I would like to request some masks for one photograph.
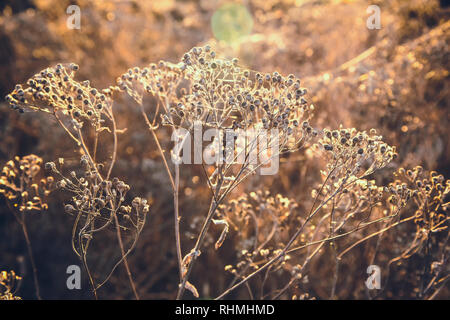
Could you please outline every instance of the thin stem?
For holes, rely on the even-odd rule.
[[[117,132],[116,123],[111,109],[111,120],[113,127],[113,152],[111,162],[106,178],[106,180],[108,180],[110,176],[114,165],[116,160],[117,152],[117,144],[118,146],[117,137]],[[95,153],[94,155],[94,160],[95,158]]]
[[[297,279],[294,276],[279,292],[279,293],[275,295],[272,299],[272,300],[276,300],[282,296],[291,286]]]
[[[86,233],[86,229],[89,225],[89,222],[91,218],[89,214],[86,219],[85,225],[82,227],[78,235],[78,240],[80,247],[82,256],[81,254],[80,258],[86,271],[87,272],[89,281],[93,291],[94,297],[98,301],[98,297],[95,282],[93,278],[87,262],[87,249],[89,245],[89,238],[85,246],[83,242],[83,237]]]
[[[175,163],[175,182],[173,177],[163,150],[160,144],[157,136],[155,130],[155,126],[151,123],[146,114],[142,104],[139,104],[141,113],[154,139],[163,162],[170,181],[173,193],[174,209],[174,229],[175,235],[177,256],[180,281],[181,283],[182,277],[182,260],[181,243],[180,230],[179,223],[180,225],[179,206],[179,165]]]
[[[335,269],[330,297],[330,301],[331,300],[335,299],[335,295],[336,289],[339,273],[339,264],[340,260],[338,257],[337,249],[335,240],[332,240],[330,243],[332,250],[334,254],[335,262]],[[333,200],[332,211],[331,209],[330,220],[330,233],[329,237],[333,237],[334,231],[334,224],[333,226],[334,221],[335,201],[336,200]]]
[[[54,112],[54,115],[58,122],[61,126],[66,132],[77,144],[78,145],[80,145],[80,141],[76,138],[64,124],[60,119],[56,112]]]
[[[24,216],[22,222],[21,220],[21,225],[24,235],[26,242],[31,264],[32,265],[33,275],[35,285],[36,293],[38,300],[42,300],[40,293],[39,283],[38,282],[37,269],[34,258],[32,250],[31,241],[30,241],[25,221]]]
[[[173,200],[174,198],[174,221],[175,235],[176,245],[177,257],[179,269],[180,281],[182,280],[182,254],[181,249],[180,228],[179,205],[179,165],[175,163],[175,184]]]
[[[198,237],[195,245],[193,251],[194,253],[198,251],[205,237],[208,230],[213,217],[217,208],[218,204],[213,198],[211,201],[210,208],[207,217]],[[186,283],[189,277],[198,254],[194,254],[190,263],[189,263],[187,271],[183,278],[179,287],[176,300],[181,300],[183,293],[184,295],[185,287]]]
[[[99,177],[102,182],[103,180],[97,167],[89,152],[89,151],[84,141],[81,130],[79,127],[78,130],[79,142],[85,154],[88,158],[91,165],[95,170]]]
[[[357,241],[344,250],[344,251],[339,254],[338,258],[341,259],[343,255],[344,255],[356,246],[377,235],[383,233],[388,230],[400,224],[416,218],[416,216],[414,215],[399,221],[391,225],[371,234]]]
[[[94,148],[93,156],[93,160],[96,161],[96,158],[98,146],[99,133],[97,132],[95,132],[94,146],[93,150]]]
[[[175,190],[175,183],[171,172],[169,167],[163,150],[159,142],[159,140],[156,134],[154,126],[151,124],[148,118],[142,105],[140,105],[140,109],[144,119],[154,139],[161,157],[163,161],[164,165],[169,177],[171,185],[173,190]]]
[[[95,283],[87,263],[87,256],[85,250],[82,248],[83,253],[81,258],[84,268],[85,268],[88,275],[88,278],[93,291],[94,297],[97,301],[98,299],[98,297]],[[83,244],[80,245],[83,247]],[[80,241],[82,241],[81,239]]]
[[[120,226],[118,220],[115,210],[113,214],[114,218],[116,227],[116,231],[119,244],[123,260],[123,261],[129,280],[131,286],[136,299],[137,300],[139,300],[139,296],[136,289],[131,273],[126,256],[125,257],[125,252],[122,239],[121,236]]]

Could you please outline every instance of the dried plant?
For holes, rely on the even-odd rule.
[[[391,293],[388,285],[400,282],[412,269],[418,274],[405,280],[419,299],[434,299],[448,284],[448,205],[449,181],[435,172],[428,172],[420,167],[397,170],[391,183],[391,169],[418,162],[420,156],[433,165],[439,152],[428,155],[413,154],[409,141],[415,146],[424,140],[398,135],[410,131],[431,133],[423,138],[433,141],[446,130],[428,128],[423,124],[443,122],[443,111],[428,112],[441,104],[445,94],[430,95],[421,81],[442,81],[449,72],[436,69],[445,58],[447,22],[414,41],[398,45],[419,30],[408,30],[404,21],[395,24],[397,13],[383,17],[387,27],[375,35],[350,33],[352,48],[341,46],[343,26],[335,27],[327,42],[289,41],[305,31],[320,35],[325,32],[305,9],[313,3],[250,1],[255,9],[256,34],[231,48],[222,42],[195,47],[183,54],[177,64],[163,61],[129,69],[116,80],[116,84],[102,90],[92,87],[89,81],[76,81],[75,75],[79,68],[75,63],[61,64],[45,69],[14,89],[6,98],[11,107],[21,113],[35,112],[52,117],[77,147],[76,168],[67,168],[68,158],[46,163],[46,167],[53,175],[42,182],[42,189],[16,182],[18,175],[32,175],[42,163],[41,158],[18,158],[6,165],[1,178],[1,188],[16,215],[23,217],[25,212],[46,209],[46,203],[37,192],[47,196],[53,183],[70,198],[64,204],[65,212],[74,217],[71,246],[85,267],[95,297],[120,264],[124,265],[134,297],[139,300],[137,285],[147,289],[162,279],[148,280],[146,274],[132,275],[128,260],[142,235],[151,201],[130,195],[134,190],[121,179],[143,185],[138,192],[151,192],[152,171],[144,179],[138,168],[146,162],[159,174],[163,167],[170,183],[168,196],[160,189],[159,222],[157,240],[172,244],[165,233],[167,199],[173,200],[174,260],[169,249],[163,264],[178,270],[178,287],[168,283],[164,297],[183,298],[186,289],[196,297],[248,297],[252,299],[299,299],[365,296],[371,300]],[[115,233],[121,253],[105,276],[97,276],[87,258],[95,254],[92,243],[111,228]],[[209,14],[212,10],[206,3],[178,3],[183,9],[135,3],[136,7],[175,29],[190,23],[188,17],[198,7]],[[340,285],[359,271],[354,261],[385,266],[388,272],[378,293],[354,291]],[[144,65],[148,59],[127,57],[98,71],[106,63],[94,64],[86,56],[86,64],[97,79],[123,72],[112,69],[131,60],[134,65]],[[219,281],[194,278],[206,268],[197,262],[214,255],[224,272]],[[160,36],[150,41],[139,33],[139,43],[158,43],[159,56],[180,51],[199,41],[187,40],[172,50]],[[287,166],[286,171],[267,181],[255,175],[279,157]],[[204,137],[207,130],[215,130],[210,139],[212,162],[202,157],[204,144],[188,148],[191,138]],[[96,14],[110,15],[120,6],[106,7],[92,3],[88,7],[96,24],[103,24]],[[296,76],[267,71],[280,68],[287,72],[326,73],[301,81]],[[140,126],[146,126],[157,147],[149,151],[136,151],[149,145]],[[290,12],[279,29],[279,15],[266,13],[266,8],[277,8]],[[192,225],[192,244],[183,238],[183,221]],[[261,52],[250,64],[246,45]],[[278,176],[285,184],[283,192],[271,185]],[[131,41],[119,33],[113,47]],[[139,107],[134,110],[121,92],[130,97]],[[199,209],[208,196],[209,208],[202,214]],[[241,141],[238,132],[257,133]],[[419,111],[414,108],[428,100],[433,102]],[[143,45],[128,50],[140,56]],[[400,40],[389,34],[391,29],[399,30]],[[411,90],[417,91],[421,103],[416,103]],[[326,10],[344,10],[333,3]],[[205,21],[199,20],[192,30],[200,29]],[[125,17],[132,8],[122,3]],[[65,32],[53,27],[67,43]],[[432,12],[438,11],[435,3],[426,7]],[[137,257],[147,262],[153,254]],[[365,10],[359,2],[354,12]],[[161,167],[156,163],[154,154],[161,158]],[[263,148],[258,144],[263,137],[267,140]],[[197,165],[188,168],[185,159]],[[10,287],[5,286],[7,295],[12,296]],[[100,40],[104,37],[89,29]],[[354,13],[358,24],[364,22]],[[197,190],[187,187],[192,182]],[[440,150],[439,142],[432,150]],[[17,165],[21,161],[32,165]]]
[[[117,178],[109,179],[116,161],[118,133],[123,132],[117,129],[113,111],[112,93],[117,89],[113,87],[101,90],[91,87],[89,81],[77,82],[73,78],[78,66],[72,63],[67,66],[60,64],[53,68],[47,68],[27,81],[27,88],[18,84],[13,92],[6,97],[12,108],[22,113],[26,111],[41,112],[52,115],[69,136],[81,149],[82,154],[80,163],[83,169],[82,177],[78,178],[75,172],[71,172],[70,178],[66,178],[56,166],[54,162],[47,162],[45,167],[59,175],[58,186],[76,195],[72,200],[75,206],[68,204],[65,209],[76,216],[72,234],[73,249],[82,261],[87,271],[94,294],[97,299],[97,290],[106,280],[98,286],[93,279],[87,263],[87,249],[92,239],[93,234],[104,229],[111,224],[115,227],[121,254],[121,258],[106,278],[107,280],[119,264],[124,264],[135,298],[139,298],[126,257],[134,247],[145,222],[145,217],[149,209],[145,199],[136,198],[133,203],[134,211],[131,216],[131,206],[125,205],[125,196],[130,187]],[[96,161],[98,148],[102,148],[100,135],[103,131],[112,136],[113,145],[110,157],[110,163],[105,174],[100,171],[104,165]],[[118,217],[119,213],[125,215],[135,232],[133,245],[125,251],[121,233],[121,225]],[[93,130],[94,140],[91,151],[87,145],[84,137],[89,133],[89,129]],[[80,228],[81,218],[85,220],[84,225]],[[60,159],[58,163],[63,164],[65,159]],[[103,226],[97,225],[100,220]],[[91,126],[85,128],[85,123]]]
[[[153,64],[144,69],[132,68],[118,79],[118,87],[124,90],[140,104],[142,114],[157,144],[169,175],[174,193],[176,233],[180,274],[180,289],[177,297],[181,298],[187,285],[196,296],[197,289],[187,281],[196,259],[201,253],[200,249],[218,206],[232,190],[236,188],[244,179],[282,153],[298,149],[318,133],[308,124],[314,107],[305,100],[306,89],[300,87],[300,80],[292,75],[285,77],[276,72],[264,75],[239,67],[237,59],[228,60],[219,59],[209,45],[202,47],[196,47],[184,54],[181,62],[176,65],[162,61],[157,65]],[[179,215],[178,210],[179,166],[177,162],[181,157],[181,150],[176,150],[171,155],[175,162],[175,179],[172,174],[155,132],[155,120],[151,124],[145,113],[142,103],[144,92],[148,92],[158,99],[158,105],[163,107],[161,124],[171,127],[183,145],[187,137],[196,135],[196,126],[216,129],[218,134],[214,138],[213,142],[218,146],[219,154],[215,154],[214,163],[202,163],[212,196],[210,207],[194,248],[182,259],[179,237]],[[227,148],[227,130],[257,131],[255,135],[244,141],[243,147],[235,152]],[[275,134],[269,136],[263,148],[257,146],[261,136],[271,129],[276,129]],[[255,157],[265,154],[261,163],[255,164]],[[236,165],[237,157],[241,157],[245,160]],[[275,152],[268,153],[268,148],[274,148]],[[199,150],[194,150],[194,154],[198,154]]]
[[[6,272],[8,271],[1,271],[0,274],[0,300],[21,300],[21,298],[15,295],[15,291],[16,283],[22,279],[20,276],[16,275],[14,271]]]
[[[35,155],[29,155],[21,158],[17,156],[12,160],[8,161],[2,170],[0,178],[0,193],[3,194],[10,209],[22,229],[27,245],[30,261],[32,266],[37,298],[41,300],[38,277],[38,273],[34,257],[26,222],[26,217],[31,211],[40,212],[46,210],[48,207],[46,200],[50,193],[53,189],[54,181],[52,177],[43,178],[39,176],[43,160],[39,157]]]
[[[45,166],[59,176],[60,180],[56,182],[57,187],[74,194],[70,203],[64,205],[65,212],[76,217],[72,233],[72,245],[73,249],[84,265],[95,294],[100,287],[108,281],[114,271],[126,258],[135,247],[144,226],[149,208],[147,200],[137,197],[132,200],[130,206],[126,201],[127,193],[131,187],[117,178],[110,180],[102,180],[98,173],[91,167],[87,156],[82,156],[81,163],[83,171],[80,177],[75,171],[70,172],[70,177],[65,177],[52,161]],[[124,253],[121,258],[114,266],[106,278],[97,285],[91,274],[87,261],[87,253],[89,245],[97,233],[98,233],[113,225],[114,225],[120,239],[120,229],[132,234],[133,240],[130,246],[126,250],[120,241],[119,245]]]
[[[295,282],[303,277],[303,273],[307,265],[326,243],[330,241],[333,246],[338,231],[342,230],[349,220],[368,211],[377,203],[378,196],[378,188],[372,189],[371,183],[363,179],[375,171],[384,167],[396,156],[395,149],[385,144],[379,136],[375,136],[374,132],[370,135],[364,132],[359,132],[354,129],[341,129],[332,131],[324,130],[323,135],[318,144],[325,154],[324,155],[328,160],[326,170],[322,170],[324,180],[318,189],[314,190],[312,195],[314,200],[307,214],[297,217],[297,227],[286,232],[286,239],[277,243],[277,248],[272,248],[273,254],[265,253],[268,257],[262,261],[262,265],[253,265],[254,270],[244,275],[239,275],[239,281],[234,283],[217,298],[220,299],[261,273],[266,273],[262,278],[266,280],[271,272],[277,272],[290,258],[290,253],[300,250],[306,247],[315,246],[313,252],[308,251],[304,262],[295,268],[289,267],[292,277],[288,284],[272,297],[278,298]],[[351,197],[353,188],[368,190],[370,196],[374,190],[375,195],[366,199],[366,203],[361,203],[362,193],[355,197]],[[365,222],[363,226],[358,226],[345,234],[352,234],[360,228],[373,224],[374,221],[366,222],[361,218],[360,223]],[[306,229],[313,219],[318,221],[309,234]],[[324,224],[325,219],[329,219],[329,227],[324,229],[317,227]],[[322,233],[327,234],[326,238],[316,241],[315,237]],[[260,298],[267,297],[264,293],[264,281],[261,286]],[[336,251],[336,263],[338,266],[339,260]],[[393,215],[385,218],[393,218],[398,212]],[[334,288],[330,296],[334,297]]]
[[[39,176],[43,162],[42,158],[35,155],[29,155],[21,158],[17,156],[12,160],[8,161],[2,170],[0,178],[0,191],[7,200],[11,208],[21,213],[47,210],[48,208],[46,201],[53,188],[54,181],[52,177],[42,178]]]
[[[420,165],[411,170],[399,169],[396,173],[397,180],[386,187],[392,195],[389,199],[390,203],[398,204],[405,193],[414,195],[410,210],[413,214],[398,220],[397,224],[412,220],[414,221],[415,230],[413,230],[414,237],[410,242],[403,246],[399,254],[388,262],[388,269],[394,264],[400,265],[402,260],[409,259],[414,256],[418,256],[422,261],[422,265],[416,280],[417,289],[415,293],[418,299],[433,299],[445,286],[450,277],[450,271],[448,267],[449,252],[448,243],[450,234],[448,210],[449,206],[448,197],[450,190],[450,180],[445,180],[443,176],[434,171],[426,173]],[[387,281],[389,280],[389,272]]]

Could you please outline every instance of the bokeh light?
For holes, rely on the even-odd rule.
[[[226,3],[216,11],[212,17],[211,24],[213,33],[216,39],[219,40],[224,41],[230,44],[238,42],[250,34],[253,28],[253,17],[244,5],[233,3]]]

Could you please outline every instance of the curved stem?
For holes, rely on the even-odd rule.
[[[129,280],[131,286],[136,300],[139,300],[139,296],[136,289],[131,273],[125,253],[123,242],[121,236],[120,227],[117,216],[116,212],[114,210],[114,214],[113,212],[116,227],[116,231],[119,244],[123,260],[123,261]]]
[[[113,114],[111,110],[111,119],[113,127],[113,152],[111,162],[106,178],[106,180],[108,180],[110,176],[116,160],[117,152],[117,144],[118,146],[117,137],[117,132],[116,123]],[[94,160],[95,158],[95,153],[94,155]]]
[[[137,300],[139,300],[139,296],[136,289],[131,273],[125,253],[123,242],[121,236],[120,227],[115,209],[112,214],[113,214],[115,222],[117,236],[120,248],[123,261],[129,280],[131,286],[134,294]],[[101,181],[104,181],[100,174],[86,146],[80,129],[78,129],[78,134],[80,139],[81,145],[85,153],[88,157],[93,167],[96,171]],[[117,136],[114,130],[114,138],[115,142],[114,151],[110,168],[108,174],[110,174],[115,161],[115,156],[117,145]],[[115,131],[115,122],[113,117],[113,125]]]

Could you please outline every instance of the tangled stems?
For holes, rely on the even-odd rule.
[[[182,280],[179,285],[177,296],[177,300],[182,299],[192,269],[196,260],[200,254],[200,250],[213,219],[219,206],[225,199],[250,173],[255,171],[256,169],[243,175],[249,164],[248,160],[249,154],[246,154],[246,160],[244,165],[240,169],[233,182],[227,186],[225,191],[220,196],[220,191],[223,185],[224,181],[223,179],[219,179],[215,190],[212,190],[213,186],[209,185],[213,194],[207,216],[204,222],[194,247],[188,255],[189,259],[187,266],[182,266],[186,269],[183,275]],[[261,163],[259,166],[263,165],[265,163]]]
[[[342,186],[338,189],[315,209],[309,215],[301,227],[297,229],[295,233],[279,254],[277,255],[257,270],[247,276],[242,280],[237,283],[230,288],[226,290],[215,299],[216,300],[222,299],[224,297],[243,284],[247,283],[251,279],[266,269],[270,267],[275,263],[285,256],[288,251],[291,247],[294,242],[298,237],[304,229],[307,224],[316,214],[325,205],[341,190]]]
[[[136,300],[139,300],[139,296],[137,292],[136,288],[128,263],[126,255],[128,255],[125,252],[121,234],[120,227],[117,216],[116,212],[114,212],[114,219],[116,227],[117,238],[119,243],[120,248],[123,262],[126,269],[127,275],[134,294]]]
[[[343,190],[374,171],[376,167],[371,166],[370,169],[363,173],[363,175],[359,177],[355,176],[359,170],[359,166],[354,167],[351,171],[343,170],[350,167],[349,166],[352,162],[353,157],[348,157],[346,155],[343,157],[334,157],[335,160],[325,179],[325,180],[316,196],[312,205],[310,211],[303,224],[298,228],[294,234],[289,240],[282,250],[266,263],[255,271],[243,279],[226,290],[215,299],[218,300],[223,298],[237,288],[246,283],[257,275],[273,266],[277,262],[284,258],[291,248],[295,241],[303,231],[305,227],[327,203],[334,199]],[[318,199],[330,178],[336,179],[336,175],[340,174],[345,171],[345,175],[342,179],[338,187],[324,200],[315,208]],[[314,256],[325,242],[321,242],[318,248],[317,247],[313,254]],[[329,240],[333,241],[334,239],[331,235]],[[306,262],[302,268],[303,270],[306,264]],[[307,259],[308,262],[312,256]]]
[[[193,268],[195,262],[197,258],[200,254],[200,249],[211,224],[212,220],[215,215],[219,205],[223,202],[226,197],[240,182],[239,178],[243,173],[248,165],[248,163],[246,160],[246,165],[243,165],[232,184],[228,185],[226,191],[219,197],[217,197],[222,187],[223,179],[220,179],[216,186],[216,190],[211,190],[213,194],[207,216],[204,222],[194,247],[189,254],[191,260],[187,264],[186,270],[179,285],[177,296],[177,300],[183,299],[182,298],[186,288],[190,274]],[[213,187],[209,185],[211,189]],[[248,155],[245,157],[248,158]]]
[[[130,251],[126,254],[125,251],[122,239],[119,222],[117,216],[117,211],[112,200],[110,200],[111,209],[114,220],[116,231],[116,233],[122,257],[121,261],[123,261],[126,271],[129,282],[136,300],[139,300],[139,298],[126,256]],[[113,150],[112,160],[107,174],[107,181],[110,175],[116,159],[117,147],[117,136],[116,125],[114,117],[111,110],[110,116],[113,126],[113,132],[112,132],[114,141]],[[82,135],[81,129],[77,128],[78,135],[79,137],[79,141],[84,152],[88,157],[90,163],[92,167],[96,172],[101,182],[105,181],[104,180],[99,172],[95,163],[87,148]],[[97,298],[96,290],[98,289],[95,284],[89,271],[89,269],[87,266],[86,257],[84,254],[83,262],[88,273],[95,297]],[[90,239],[88,239],[89,244]],[[80,243],[82,244],[82,240]]]
[[[294,242],[303,230],[306,225],[326,203],[332,199],[332,195],[330,197],[318,206],[306,220],[302,225],[291,238],[281,252],[257,270],[247,276],[242,280],[237,283],[230,288],[226,290],[215,299],[218,300],[224,297],[243,284],[244,284],[261,272],[270,267],[275,263],[285,256],[288,251]],[[333,196],[337,193],[336,192]]]

